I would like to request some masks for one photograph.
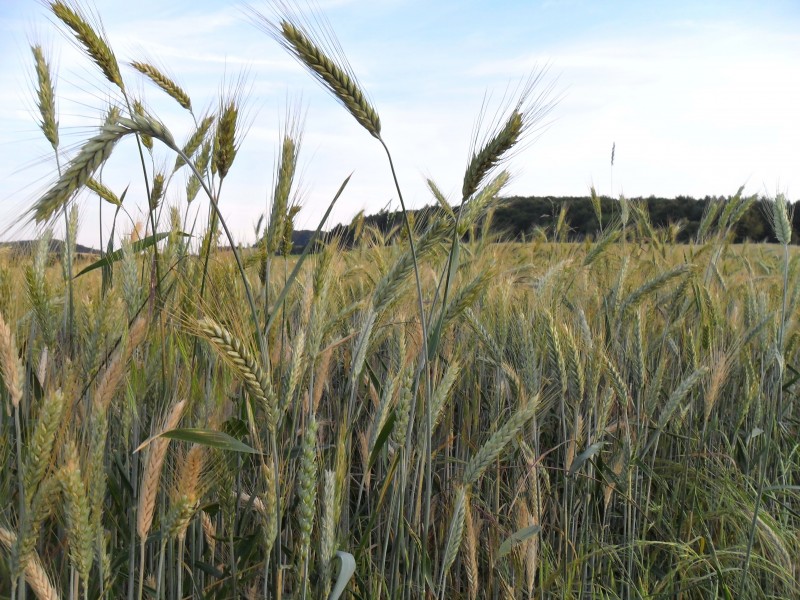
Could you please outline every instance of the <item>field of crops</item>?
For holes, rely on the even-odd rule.
[[[217,207],[224,179],[235,160],[241,124],[236,96],[222,98],[215,113],[196,117],[197,130],[182,144],[126,90],[114,53],[100,32],[72,3],[47,3],[120,95],[97,134],[60,166],[57,181],[31,208],[44,233],[31,254],[0,254],[0,598],[96,598],[399,598],[800,598],[800,469],[797,382],[800,377],[800,277],[786,201],[780,196],[768,205],[778,245],[731,245],[732,227],[755,199],[742,196],[709,204],[693,244],[669,245],[671,233],[654,230],[643,207],[622,198],[614,220],[607,219],[598,239],[564,244],[568,231],[542,231],[528,243],[500,244],[485,232],[509,174],[498,168],[550,107],[538,76],[475,143],[458,207],[450,207],[431,181],[441,214],[388,233],[354,223],[355,247],[321,235],[302,256],[290,256],[295,173],[301,133],[289,118],[281,141],[271,211],[257,248],[238,250]],[[139,231],[118,230],[104,256],[75,256],[81,193],[97,195],[116,207],[131,200],[107,188],[97,174],[123,136],[138,143],[143,160],[130,168],[147,182],[148,220]],[[392,158],[380,134],[380,119],[339,53],[331,55],[309,24],[282,13],[260,23],[308,67]],[[39,45],[32,48],[42,133],[60,152],[50,65]],[[190,112],[190,97],[153,65],[134,62],[134,67]],[[200,232],[184,217],[189,202],[204,203],[210,217]],[[59,253],[51,252],[51,229],[57,225],[67,238]]]

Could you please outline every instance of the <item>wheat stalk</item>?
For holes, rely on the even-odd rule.
[[[192,111],[191,100],[188,94],[174,81],[154,66],[143,62],[135,61],[130,63],[132,67],[147,77],[166,93],[178,102],[180,106],[189,111]]]

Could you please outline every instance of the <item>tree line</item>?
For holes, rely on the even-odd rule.
[[[685,196],[670,198],[657,197],[617,199],[604,196],[515,196],[501,198],[487,215],[488,223],[484,223],[471,235],[478,236],[488,232],[496,239],[506,241],[523,241],[534,236],[542,236],[563,241],[579,241],[598,238],[606,228],[619,225],[626,210],[637,210],[648,218],[653,232],[658,232],[666,242],[685,243],[695,240],[703,217],[712,204],[739,201],[746,206],[731,229],[733,243],[750,242],[776,242],[771,223],[770,199],[756,196],[746,199],[736,196],[707,196],[701,199]],[[388,241],[396,236],[404,236],[401,211],[382,210],[369,216],[361,213],[348,225],[337,225],[328,233],[348,246],[357,243],[365,231],[378,232]],[[431,218],[441,216],[447,211],[443,206],[433,205],[409,212],[417,227],[424,227]],[[793,231],[792,243],[800,243],[800,210],[794,210],[796,203],[788,203]],[[297,231],[296,246],[302,246],[307,239],[306,232]]]

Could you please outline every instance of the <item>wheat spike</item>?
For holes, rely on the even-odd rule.
[[[46,276],[46,271],[52,240],[52,230],[47,229],[41,237],[37,245],[33,264],[25,268],[25,280],[28,297],[34,317],[46,347],[52,347],[55,343],[55,327],[53,321],[53,302]]]
[[[42,523],[54,512],[60,492],[60,483],[56,477],[47,477],[39,486],[28,506],[22,531],[17,540],[17,546],[15,560],[17,564],[12,563],[15,578],[29,566],[29,561],[34,555],[35,546],[38,539]]]
[[[211,126],[214,122],[215,116],[206,116],[200,123],[187,141],[182,150],[182,154],[178,154],[173,169],[173,173],[177,171],[186,164],[183,155],[191,159],[201,146]],[[201,172],[206,169],[202,169]]]
[[[185,532],[189,522],[195,510],[196,500],[190,496],[181,494],[174,498],[171,503],[170,508],[162,522],[162,531],[166,532],[168,538],[179,538],[185,536]]]
[[[277,168],[276,183],[272,203],[269,226],[266,235],[266,255],[271,255],[276,252],[283,237],[286,223],[288,216],[287,212],[292,184],[294,179],[299,151],[299,145],[291,135],[285,135],[281,147],[280,161]]]
[[[488,172],[501,162],[504,156],[518,141],[523,131],[524,122],[522,113],[518,110],[514,110],[502,128],[477,152],[473,154],[465,174],[462,189],[462,196],[463,200],[470,198],[478,188]]]
[[[121,90],[125,89],[116,58],[106,41],[96,33],[78,8],[65,2],[59,0],[50,3],[53,13],[72,30],[77,39],[108,80],[118,86]]]
[[[319,570],[321,574],[322,590],[322,597],[327,597],[330,590],[330,581],[332,562],[334,555],[336,540],[336,479],[334,471],[326,470],[323,475],[322,513],[321,517],[319,546],[320,550],[319,559],[320,563]]]
[[[122,203],[120,198],[116,196],[116,194],[102,183],[92,178],[89,178],[86,183],[86,187],[93,191],[104,200],[115,206],[121,206]]]
[[[136,348],[144,341],[148,328],[148,319],[146,315],[140,315],[134,322],[129,330],[127,342],[116,351],[101,377],[94,395],[94,404],[97,410],[106,410],[125,374],[125,366]]]
[[[484,444],[467,464],[463,477],[464,486],[474,485],[488,467],[496,459],[511,440],[534,414],[537,406],[537,399],[533,399],[511,416]]]
[[[450,568],[455,560],[463,538],[465,517],[466,516],[467,490],[466,486],[460,486],[457,490],[446,544],[444,549],[440,577],[440,598],[446,598],[445,589],[445,581]]]
[[[540,123],[552,109],[557,101],[551,100],[553,83],[540,87],[547,72],[547,68],[535,70],[516,90],[517,99],[510,112],[502,109],[479,150],[477,133],[480,128],[482,117],[478,122],[473,140],[473,151],[465,173],[462,188],[462,202],[466,202],[479,188],[482,182],[491,171],[510,157],[512,149],[519,144],[522,139],[532,132],[541,128]]]
[[[396,419],[389,438],[392,446],[396,448],[404,445],[408,435],[411,409],[414,402],[414,370],[412,366],[408,366],[396,375],[395,387],[399,387],[397,403],[395,409]]]
[[[164,124],[149,115],[145,112],[135,112],[130,119],[126,118],[118,118],[119,124],[127,128],[127,133],[138,133],[141,135],[150,136],[160,140],[172,150],[178,151],[177,145],[171,133]]]
[[[211,142],[207,141],[203,145],[202,149],[195,163],[195,167],[199,173],[205,173],[211,156],[212,146]],[[187,182],[186,193],[187,203],[191,203],[195,198],[201,187],[201,181],[193,173]]]
[[[59,143],[58,123],[56,119],[55,104],[55,91],[49,64],[45,58],[41,45],[33,45],[32,50],[35,61],[37,77],[37,105],[41,117],[40,128],[55,151],[58,147]]]
[[[31,587],[38,600],[59,600],[60,597],[56,589],[53,585],[38,556],[34,553],[28,560],[25,569],[25,574],[26,580]],[[12,532],[4,527],[0,527],[0,542],[6,549],[10,551],[16,543],[16,535]]]
[[[478,535],[475,517],[473,517],[470,503],[466,503],[465,508],[465,540],[466,549],[465,566],[469,600],[476,600],[478,596],[479,586],[478,549]]]
[[[219,352],[235,370],[242,379],[249,392],[253,397],[261,402],[264,407],[270,429],[274,431],[277,423],[277,402],[269,379],[248,349],[228,331],[210,318],[203,318],[197,322],[199,329]]]
[[[154,212],[158,207],[160,201],[161,201],[164,191],[165,178],[163,173],[158,173],[154,176],[149,201],[149,209]]]
[[[143,544],[149,532],[152,523],[161,472],[170,440],[166,438],[157,438],[151,442],[146,459],[142,483],[139,493],[139,498],[137,514],[137,533]],[[162,427],[163,431],[174,429],[180,420],[186,401],[182,400],[174,405],[166,418]]]
[[[145,109],[141,101],[137,99],[133,101],[132,108],[133,112],[133,116],[144,116],[146,113]],[[143,132],[140,137],[142,143],[148,151],[152,153],[154,147],[153,140],[152,136]]]
[[[201,478],[205,457],[205,447],[195,443],[186,455],[180,468],[176,494],[178,498],[176,515],[170,534],[181,539],[185,537],[186,531],[199,499],[202,494]]]
[[[264,521],[265,554],[269,555],[277,538],[278,530],[277,499],[276,492],[275,471],[273,466],[262,462],[261,469],[264,479],[264,490],[263,498],[265,523]]]
[[[534,536],[520,543],[519,551],[523,559],[528,598],[533,597],[533,591],[538,563],[538,556],[539,536]],[[518,530],[539,524],[537,519],[530,511],[526,502],[522,501],[517,504],[516,521],[516,526]]]
[[[377,112],[367,100],[348,66],[342,68],[329,58],[321,48],[315,44],[307,34],[295,25],[284,19],[280,24],[280,29],[284,45],[290,53],[309,69],[314,76],[330,91],[362,126],[375,138],[380,139],[381,125]]]
[[[24,488],[29,498],[35,494],[50,462],[53,445],[64,407],[63,395],[60,390],[46,395],[41,406],[33,435],[28,441],[26,459],[24,470]]]
[[[224,178],[227,174],[235,158],[237,152],[238,146],[236,138],[236,130],[239,110],[236,104],[233,100],[229,100],[221,108],[214,140],[213,159],[212,167],[219,173],[220,178]]]
[[[78,452],[74,443],[70,442],[67,446],[66,453],[66,463],[59,473],[59,479],[65,501],[65,510],[69,543],[69,553],[71,561],[82,578],[84,586],[88,586],[88,578],[94,558],[92,528],[90,522],[90,509],[79,463]]]
[[[19,356],[13,333],[1,314],[0,315],[0,372],[12,402],[13,407],[17,408],[22,398],[22,378],[23,368]]]
[[[130,63],[132,67],[149,78],[154,83],[166,93],[178,102],[180,106],[189,111],[192,111],[191,100],[188,94],[174,81],[154,66],[143,62],[135,61]]]
[[[118,123],[105,123],[99,134],[90,139],[82,148],[53,187],[35,203],[32,211],[36,222],[40,223],[47,220],[64,206],[75,192],[87,183],[94,173],[108,158],[117,142],[125,135],[132,132]]]
[[[350,66],[341,51],[333,33],[326,29],[314,35],[310,28],[297,24],[297,19],[289,5],[279,0],[273,2],[274,20],[250,9],[253,23],[272,37],[279,43],[323,85],[371,135],[380,140],[381,125],[379,116],[360,87]],[[314,37],[325,41],[332,51],[328,53],[323,45],[317,43]],[[329,54],[338,55],[339,63],[331,58]],[[323,24],[322,18],[318,18],[317,24]]]
[[[302,443],[297,488],[298,503],[297,508],[297,514],[299,534],[298,545],[299,550],[297,564],[299,573],[303,573],[305,564],[308,554],[310,539],[314,518],[317,494],[316,488],[317,480],[317,437],[318,421],[312,416],[308,423]]]
[[[206,543],[209,549],[212,563],[213,564],[216,546],[216,528],[209,515],[205,511],[201,511],[201,519],[202,527]]]
[[[792,229],[789,217],[789,212],[787,206],[787,202],[783,194],[780,194],[771,202],[773,230],[777,239],[780,244],[785,246],[791,244],[792,233]]]

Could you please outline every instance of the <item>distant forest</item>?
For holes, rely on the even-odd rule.
[[[499,199],[488,215],[489,223],[483,222],[471,235],[476,237],[488,232],[496,241],[522,241],[544,236],[549,240],[576,241],[598,238],[602,231],[620,225],[620,201],[607,197],[595,198],[599,202],[602,224],[598,221],[596,209],[591,197],[528,197],[514,196]],[[631,211],[642,210],[648,217],[652,232],[641,231],[641,218],[636,226],[632,213],[629,222],[633,228],[638,227],[637,236],[642,239],[655,232],[665,241],[685,243],[696,239],[700,222],[709,204],[730,201],[732,197],[708,197],[701,199],[683,196],[672,199],[652,197],[626,199]],[[338,238],[344,246],[352,246],[369,229],[379,232],[387,243],[404,235],[401,211],[383,211],[368,215],[361,213],[349,224],[335,226],[324,236],[329,239]],[[776,242],[771,223],[770,200],[763,198],[751,198],[751,204],[739,217],[730,231],[733,242]],[[423,228],[432,217],[442,215],[445,209],[437,204],[409,211],[416,228]],[[800,201],[789,204],[792,229],[792,244],[800,244]],[[296,230],[292,232],[293,253],[300,253],[315,233],[309,230]],[[25,254],[32,252],[35,241],[0,242],[0,248],[8,247]],[[51,240],[51,251],[60,255],[63,242]],[[96,249],[78,245],[78,253],[99,253]]]
[[[497,239],[507,241],[520,241],[544,234],[549,239],[557,238],[563,241],[581,241],[589,237],[596,240],[602,230],[620,224],[620,200],[597,196],[594,204],[591,197],[528,197],[514,196],[500,199],[490,214],[489,233]],[[631,210],[640,210],[648,216],[653,231],[659,231],[667,241],[686,243],[696,238],[701,219],[709,204],[732,199],[729,197],[708,197],[701,199],[683,196],[671,199],[652,197],[645,198],[628,198],[627,202]],[[741,214],[731,232],[733,242],[775,242],[768,199],[752,197],[752,204]],[[398,211],[382,211],[371,215],[359,215],[350,225],[337,225],[329,233],[341,238],[345,245],[351,245],[365,227],[373,228],[390,237],[393,232],[402,235],[402,214]],[[444,208],[434,205],[410,212],[417,226],[422,226],[434,215],[442,214]],[[792,243],[800,243],[800,207],[796,211],[797,202],[789,205],[793,230]],[[296,231],[295,245],[302,247],[312,232]],[[598,221],[596,207],[599,203],[602,223]]]

